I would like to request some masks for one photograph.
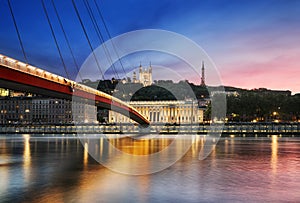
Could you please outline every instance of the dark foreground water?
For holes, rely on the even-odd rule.
[[[193,136],[193,144],[188,152],[176,163],[164,170],[153,174],[135,176],[116,173],[100,165],[87,153],[80,141],[75,138],[35,137],[31,135],[15,135],[11,136],[0,136],[0,202],[234,202],[238,201],[253,202],[272,202],[277,201],[300,202],[300,138],[284,138],[273,136],[262,138],[222,138],[208,157],[202,161],[198,161],[198,154],[204,142],[201,137]],[[163,138],[131,140],[130,138],[120,138],[114,139],[114,145],[127,153],[143,156],[147,159],[147,154],[156,152],[169,145],[172,140],[172,136]],[[157,164],[164,162],[164,156]],[[143,167],[149,167],[145,161]]]

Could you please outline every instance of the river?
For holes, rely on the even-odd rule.
[[[221,138],[208,157],[203,160],[198,159],[200,150],[204,143],[202,136],[192,136],[189,149],[180,159],[165,169],[144,175],[130,175],[107,168],[99,163],[88,153],[81,141],[74,136],[54,135],[40,136],[25,134],[27,135],[0,135],[0,202],[236,202],[240,201],[253,202],[266,202],[283,201],[296,202],[300,200],[300,138],[271,136],[265,137],[250,137]],[[146,161],[141,162],[141,168],[151,168],[150,159],[147,155],[158,152],[170,145],[174,139],[171,135],[144,139],[132,139],[128,137],[111,136],[110,141],[119,150],[135,156],[144,156]],[[166,156],[162,156],[156,163],[160,165],[168,161]],[[97,151],[102,148],[97,145]],[[187,142],[179,140],[179,147],[181,142]],[[172,156],[173,150],[168,154]],[[130,161],[127,162],[130,168]]]

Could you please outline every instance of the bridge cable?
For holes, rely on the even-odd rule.
[[[98,4],[96,0],[94,0],[94,4],[96,5],[96,9],[101,19],[104,26],[106,32],[110,40],[111,39],[112,39],[112,37],[109,31],[108,27],[106,23],[103,15],[99,5]],[[111,40],[110,41],[113,48],[113,52],[114,51],[117,57],[123,71],[126,79],[128,78],[127,73],[125,70],[122,60],[119,54],[118,53],[116,46],[113,40]],[[129,83],[129,87],[132,91],[132,85],[133,84]]]
[[[97,66],[102,76],[103,80],[105,80],[105,78],[100,66],[99,62],[94,52],[91,42],[89,38],[86,30],[83,23],[81,18],[77,7],[74,1],[75,0],[72,0],[72,3],[74,8],[79,21],[82,28],[84,32],[86,38],[88,42],[89,46],[91,50]]]
[[[105,43],[104,38],[98,25],[96,19],[90,6],[90,5],[87,0],[83,0],[84,3],[86,8],[87,8],[88,14],[92,22],[93,26],[100,41],[100,43],[103,43],[103,46],[105,54],[111,66],[115,76],[115,78],[121,79],[115,66],[115,65],[112,60],[111,56],[107,47]],[[122,93],[125,94],[125,89],[123,85],[121,85]]]
[[[16,21],[12,8],[11,3],[10,5],[10,0],[7,0],[10,12],[13,20],[14,26],[16,30],[19,42],[21,47],[25,62],[28,64],[28,59],[24,48],[20,34]]]
[[[112,39],[112,37],[107,26],[104,18],[100,8],[96,0],[94,0],[94,4],[96,5],[96,9],[103,23],[105,29],[110,40],[111,39]],[[127,78],[127,74],[125,70],[124,66],[120,57],[117,50],[115,45],[113,41],[111,40],[111,42],[113,49],[117,56],[119,62],[121,66],[126,78]]]
[[[114,74],[116,78],[120,78],[115,66],[112,60],[111,56],[105,43],[104,44],[104,39],[99,27],[97,23],[94,15],[90,6],[90,5],[87,0],[83,0],[86,8],[87,8],[88,14],[92,21],[93,26],[99,39],[101,43],[103,43],[104,50],[105,54],[108,59],[110,64],[112,67]]]
[[[82,82],[83,79],[79,70],[79,66],[78,63],[77,63],[73,52],[69,41],[66,33],[64,28],[60,17],[55,4],[54,1],[55,0],[51,0],[52,6],[53,4],[54,11],[57,17],[60,27],[62,31],[67,44],[69,50],[72,57],[73,62],[77,71],[78,75]]]
[[[50,21],[50,19],[46,8],[44,2],[44,0],[41,0],[42,6],[47,19],[47,21],[51,30],[52,35],[56,45],[57,49],[59,53],[60,58],[62,62],[64,69],[66,73],[67,78],[70,79],[70,77],[68,73],[66,65],[62,56],[61,50],[60,49],[58,45],[57,39],[55,35],[53,27]]]
[[[101,11],[100,7],[97,2],[98,1],[94,0],[94,4],[96,7],[97,12],[100,17],[103,24],[106,32],[108,36],[109,39],[112,39],[112,37],[109,31],[108,26],[107,26],[103,15]],[[117,49],[114,42],[112,41],[114,40],[110,40],[110,42],[112,46],[113,50],[116,55],[119,62],[123,71],[125,78],[126,79],[128,78],[127,73],[125,70],[122,60],[119,54],[118,53]],[[132,89],[132,85],[133,84],[129,83],[129,89],[133,90]],[[125,93],[125,89],[123,85],[122,84],[123,93]]]

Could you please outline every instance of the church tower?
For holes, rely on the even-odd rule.
[[[201,82],[200,86],[206,86],[205,81],[205,72],[204,61],[202,61],[202,68],[201,73],[202,71],[201,78]]]
[[[133,83],[137,83],[138,81],[137,82],[136,72],[133,72],[133,76],[132,80],[133,78]]]
[[[145,70],[143,68],[141,64],[140,63],[139,72],[139,82],[143,84],[143,86],[148,86],[152,85],[153,82],[152,77],[152,67],[150,62],[150,65],[148,69],[146,67]]]
[[[152,68],[151,63],[150,61],[149,68],[149,72],[151,75],[151,81],[152,79]]]

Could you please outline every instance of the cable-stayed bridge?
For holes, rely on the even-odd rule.
[[[149,121],[135,109],[124,102],[112,96],[105,93],[63,77],[30,65],[0,54],[0,87],[43,95],[70,100],[75,97],[84,99],[84,100],[103,108],[115,111],[129,117],[133,120],[142,125],[149,125]]]

